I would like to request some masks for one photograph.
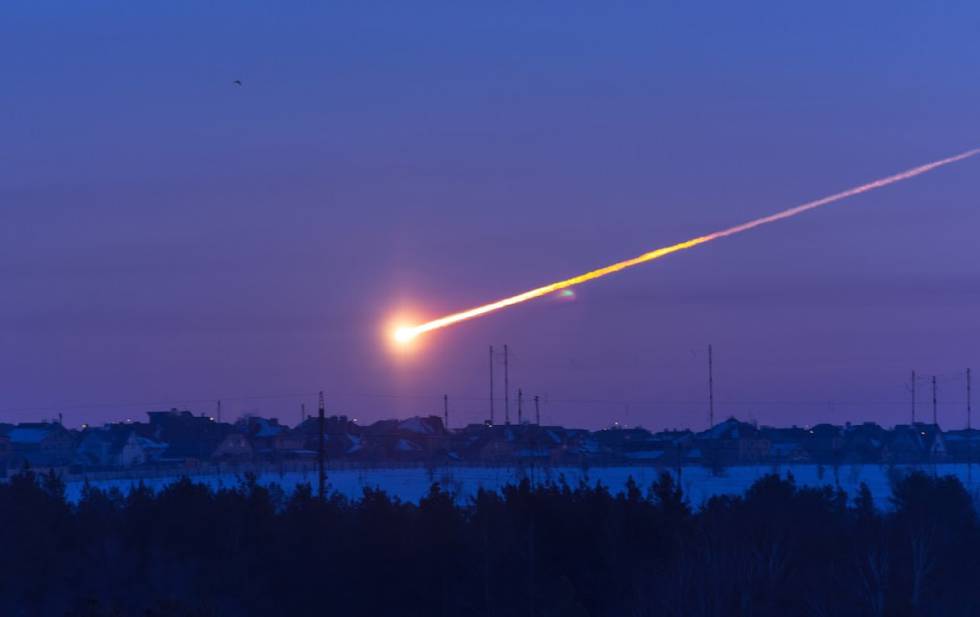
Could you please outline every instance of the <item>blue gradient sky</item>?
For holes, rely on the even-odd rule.
[[[0,137],[0,421],[25,421],[64,413],[67,425],[135,417],[159,404],[224,399],[227,416],[255,410],[294,423],[306,394],[326,389],[330,410],[366,419],[440,411],[442,392],[451,394],[454,424],[486,417],[487,344],[511,344],[511,386],[546,397],[544,420],[595,427],[617,421],[655,427],[706,426],[705,345],[715,344],[718,412],[775,424],[873,420],[889,424],[908,420],[907,373],[939,374],[941,424],[964,424],[964,368],[980,369],[980,161],[972,160],[790,221],[695,249],[579,288],[574,301],[545,299],[429,336],[411,356],[394,356],[380,338],[380,326],[401,309],[429,318],[482,303],[977,146],[980,141],[980,5],[974,2],[913,3],[535,2],[456,3],[46,2],[12,1],[0,8]],[[211,402],[187,402],[194,410],[211,412]]]

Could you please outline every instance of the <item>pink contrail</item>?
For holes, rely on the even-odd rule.
[[[980,153],[980,147],[966,152],[917,167],[853,188],[758,219],[724,230],[713,233],[705,237],[711,240],[736,234],[756,227],[792,217],[798,214],[844,199],[886,186],[904,180],[909,179],[935,169],[973,156]]]
[[[729,228],[645,253],[636,257],[622,261],[570,278],[540,287],[487,304],[449,315],[417,325],[398,328],[394,333],[395,341],[406,343],[420,334],[445,327],[539,297],[643,263],[711,241],[743,232],[764,225],[776,222],[857,195],[909,179],[946,165],[980,154],[979,148],[926,164],[840,192],[784,210],[780,212]]]

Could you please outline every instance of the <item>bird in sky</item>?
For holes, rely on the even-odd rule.
[[[237,79],[232,82],[235,85],[240,86],[242,85],[242,81]]]

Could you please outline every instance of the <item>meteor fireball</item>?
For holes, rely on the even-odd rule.
[[[400,327],[395,330],[394,335],[395,340],[400,343],[407,343],[420,334],[412,327]]]
[[[422,334],[448,326],[556,292],[650,261],[715,240],[740,233],[760,226],[776,222],[854,196],[909,179],[946,165],[980,154],[979,148],[923,165],[852,188],[729,228],[650,251],[641,255],[563,280],[545,285],[519,294],[412,326],[403,326],[396,329],[393,334],[395,341],[404,344]]]

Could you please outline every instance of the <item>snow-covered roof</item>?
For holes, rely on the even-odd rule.
[[[414,417],[401,421],[398,426],[399,429],[420,434],[431,434],[435,432],[432,426],[421,418],[417,417]]]
[[[740,438],[739,431],[739,421],[733,418],[730,418],[704,431],[701,435],[706,438],[715,439],[720,439],[727,436],[734,439]]]
[[[273,423],[264,418],[258,418],[258,424],[259,428],[255,435],[257,437],[273,437],[283,432],[284,428],[281,426]]]
[[[137,435],[135,438],[136,443],[138,443],[142,448],[147,449],[155,449],[164,450],[169,447],[168,444],[154,440],[149,438],[143,437]]]
[[[346,449],[346,453],[353,453],[358,451],[362,449],[363,445],[362,440],[360,436],[352,435],[348,435],[349,440],[350,440],[352,445]]]
[[[403,452],[413,452],[420,451],[422,448],[418,445],[410,441],[403,439],[399,439],[396,445],[396,449]]]
[[[565,446],[563,449],[569,452],[574,453],[593,455],[600,453],[602,449],[596,440],[584,440],[578,443]]]

